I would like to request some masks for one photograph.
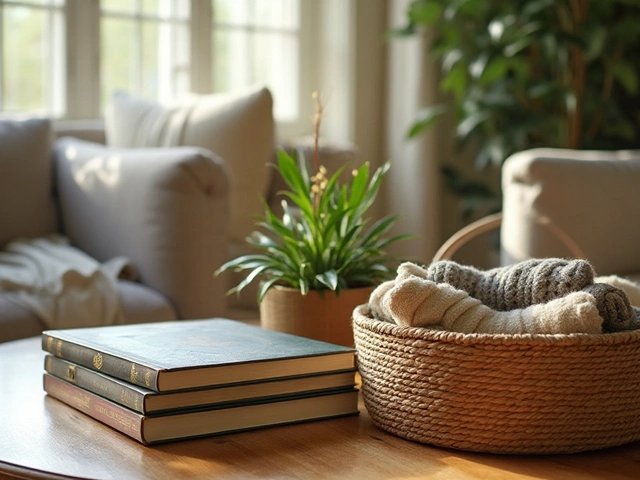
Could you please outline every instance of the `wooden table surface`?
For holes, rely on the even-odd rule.
[[[286,426],[146,447],[44,394],[42,387],[43,356],[38,338],[0,344],[0,477],[14,475],[23,478],[58,478],[63,477],[131,479],[144,478],[170,479],[181,478],[251,479],[258,478],[314,479],[318,478],[357,479],[550,479],[640,479],[640,443],[599,451],[568,455],[532,456],[505,456],[464,452],[433,447],[411,442],[388,434],[374,427],[362,404],[360,416]]]

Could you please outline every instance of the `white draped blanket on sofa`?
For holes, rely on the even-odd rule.
[[[136,274],[134,268],[125,257],[116,257],[104,263],[100,263],[81,251],[71,246],[67,238],[60,235],[51,235],[33,239],[18,239],[7,244],[0,253],[0,290],[6,298],[30,310],[50,329],[92,326],[124,323],[124,318],[120,304],[117,285],[117,278],[133,280]]]

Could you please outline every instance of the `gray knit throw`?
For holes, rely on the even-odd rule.
[[[444,261],[434,262],[427,268],[425,278],[438,283],[447,283],[479,300],[492,309],[502,311],[524,308],[534,304],[544,303],[582,289],[586,286],[593,284],[595,275],[593,267],[585,260],[567,260],[551,258],[552,259],[531,259],[509,266],[482,271],[470,266],[464,266],[452,261]]]
[[[607,333],[611,332],[631,330],[640,328],[639,318],[638,317],[640,312],[630,304],[628,297],[624,291],[614,286],[603,283],[594,283],[583,288],[582,290],[594,296],[599,314],[603,319],[603,332]]]

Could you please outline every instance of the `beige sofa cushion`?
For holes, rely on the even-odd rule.
[[[18,237],[36,237],[55,232],[57,228],[57,221],[53,190],[51,151],[52,134],[49,121],[44,119],[31,119],[22,121],[0,120],[0,247]]]
[[[195,146],[207,149],[223,159],[230,172],[231,237],[241,242],[254,228],[255,214],[262,212],[261,199],[267,196],[270,174],[267,164],[273,160],[275,144],[275,134],[272,110],[273,104],[270,92],[265,88],[256,88],[232,94],[216,94],[204,96],[194,96],[178,105],[164,106],[154,102],[121,92],[116,93],[107,116],[106,130],[108,146],[123,148],[179,146]]]
[[[501,263],[506,264],[534,257],[569,256],[569,251],[559,239],[535,219],[541,216],[547,217],[575,241],[595,267],[598,275],[618,274],[623,275],[638,273],[640,267],[640,151],[626,151],[610,152],[555,149],[533,149],[510,156],[503,166],[503,219],[501,235]]]

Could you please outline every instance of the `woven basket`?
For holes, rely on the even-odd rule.
[[[399,326],[373,319],[367,304],[356,308],[353,315],[354,337],[365,405],[376,426],[406,439],[440,446],[473,451],[514,454],[539,454],[576,452],[615,446],[640,439],[640,331],[592,335],[583,334],[561,335],[507,335],[465,334]]]

